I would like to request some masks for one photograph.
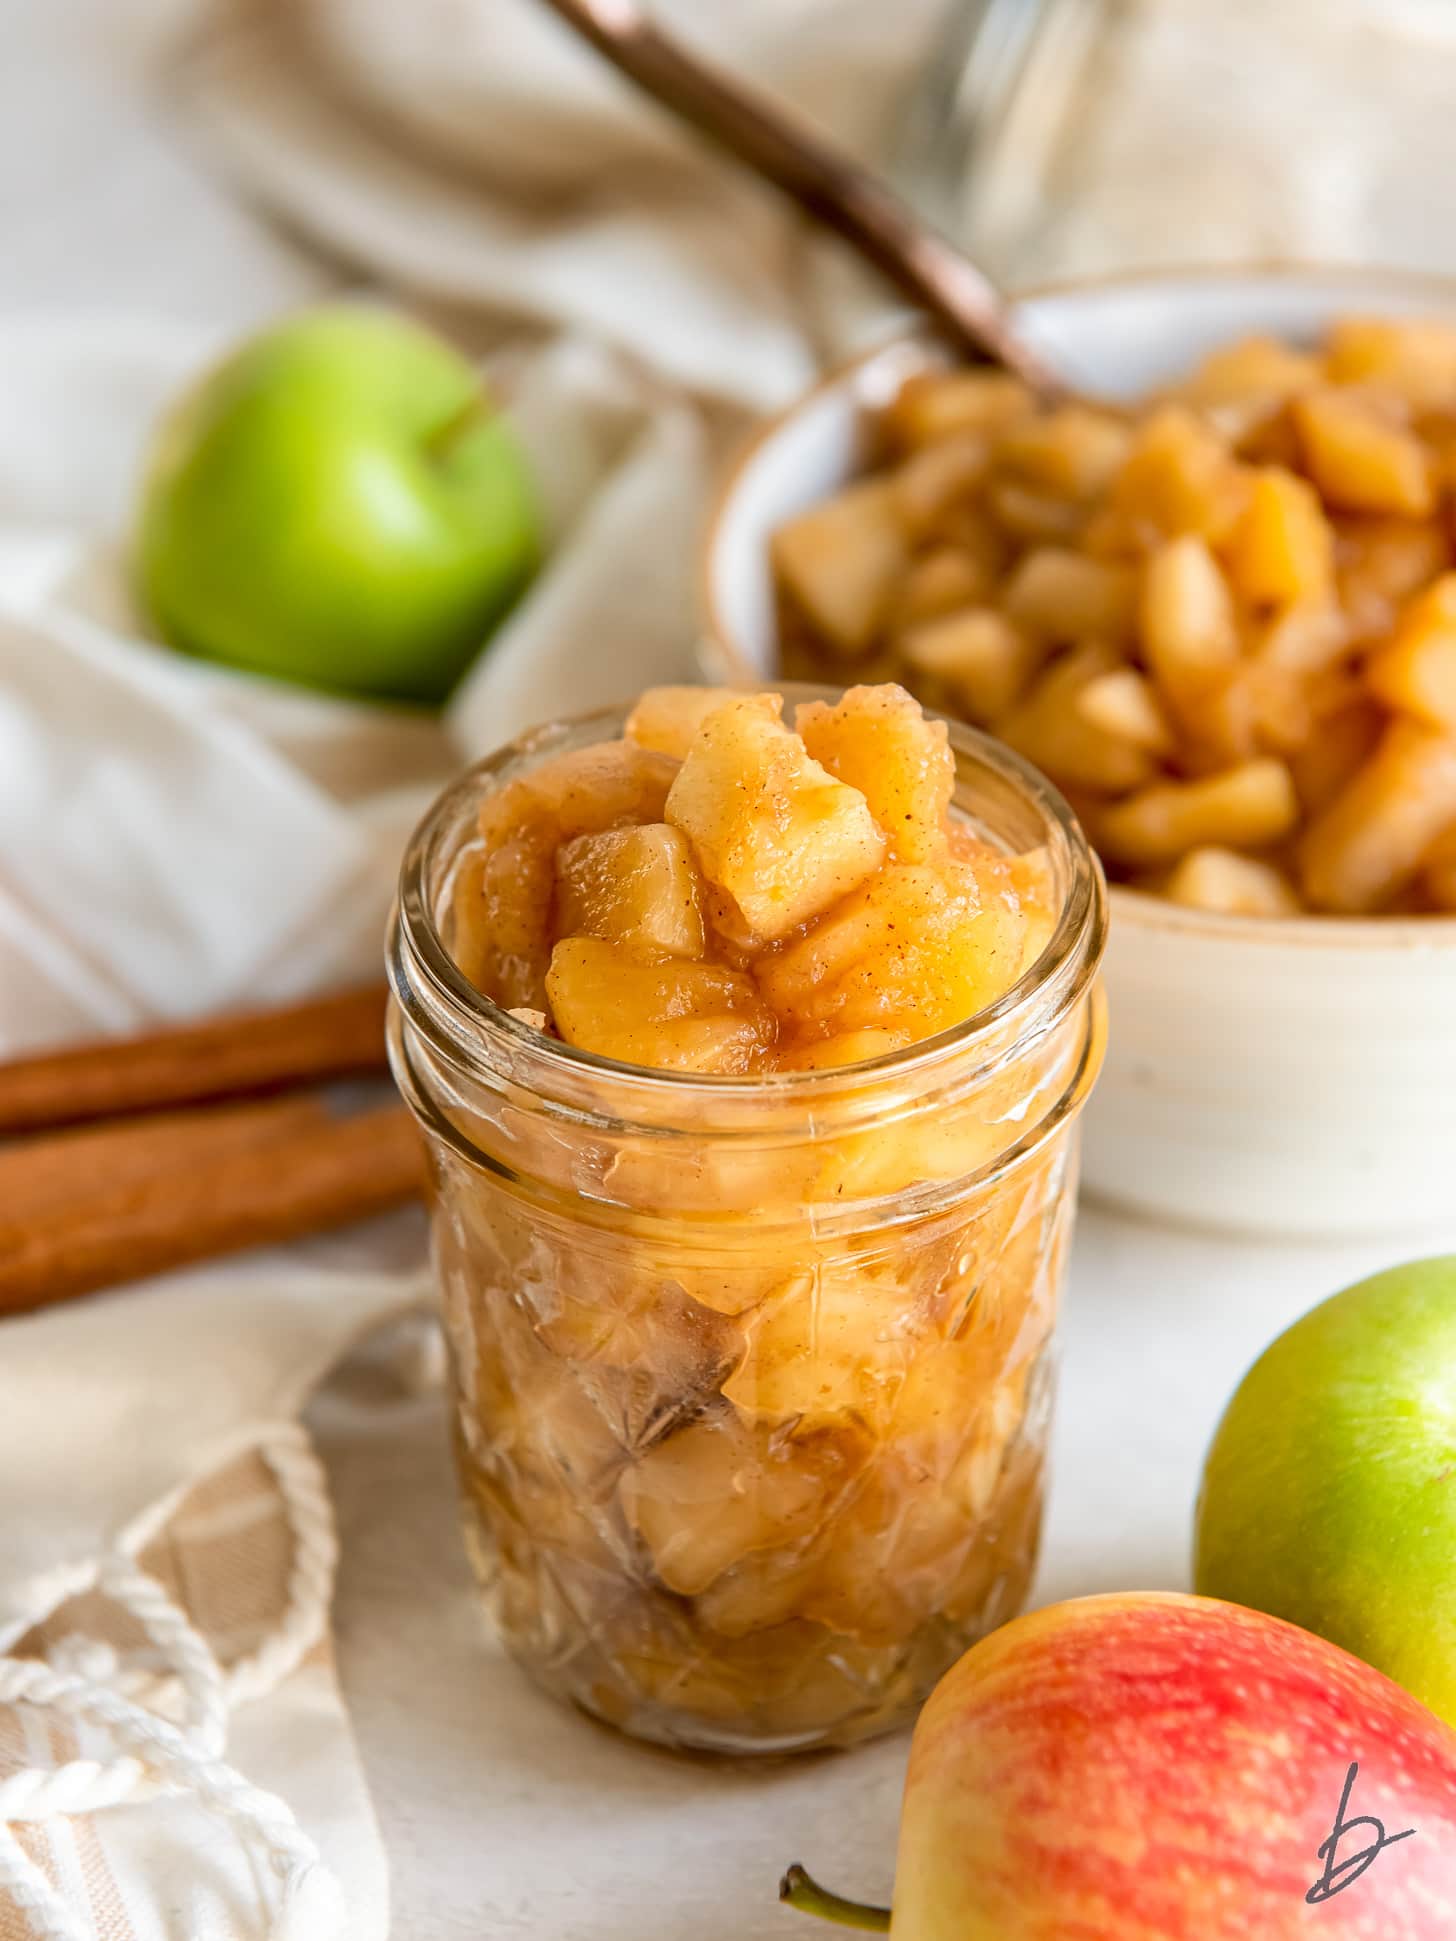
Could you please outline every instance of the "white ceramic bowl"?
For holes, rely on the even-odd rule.
[[[1086,1118],[1085,1181],[1101,1197],[1148,1213],[1227,1229],[1321,1236],[1428,1230],[1456,1218],[1456,919],[1254,921],[1213,916],[1117,888],[1105,974],[1111,1009],[1110,1054]],[[1456,313],[1456,286],[1438,280],[1350,273],[1263,270],[1134,276],[1033,297],[1023,307],[1028,325],[1066,372],[1092,390],[1131,397],[1182,371],[1209,347],[1252,329],[1305,338],[1337,313]],[[897,340],[828,380],[756,437],[729,478],[707,536],[703,569],[706,670],[715,678],[773,676],[778,652],[767,538],[787,516],[829,495],[860,468],[866,416],[937,353],[922,339]]]

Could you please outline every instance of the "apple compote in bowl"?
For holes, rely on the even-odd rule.
[[[847,1743],[903,1721],[967,1644],[1020,1607],[1035,1563],[1050,1392],[1050,1348],[1075,1191],[1075,1125],[1102,1058],[1103,881],[1072,814],[1033,769],[973,730],[926,719],[904,690],[885,686],[833,698],[688,689],[649,692],[634,709],[541,728],[468,773],[437,803],[407,852],[390,948],[394,1069],[432,1153],[434,1243],[453,1367],[455,1437],[469,1545],[504,1645],[545,1687],[635,1735],[675,1745],[748,1753]]]

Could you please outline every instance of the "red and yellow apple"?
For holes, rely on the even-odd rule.
[[[1147,1593],[1093,1597],[1039,1610],[1000,1629],[972,1649],[935,1689],[915,1728],[904,1799],[891,1934],[899,1941],[1307,1941],[1444,1941],[1456,1933],[1456,1733],[1379,1672],[1319,1638],[1264,1614],[1198,1597]],[[875,1914],[822,1897],[816,1910],[870,1925]],[[817,1890],[796,1874],[784,1897],[814,1907]]]

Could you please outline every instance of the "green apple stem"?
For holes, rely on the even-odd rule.
[[[434,429],[424,441],[426,449],[442,460],[452,457],[462,441],[478,428],[492,420],[494,415],[485,393],[481,390],[474,393],[454,412]]]
[[[779,1897],[782,1902],[802,1911],[847,1927],[886,1934],[890,1927],[890,1910],[846,1899],[822,1887],[797,1863],[785,1872],[780,1884]]]

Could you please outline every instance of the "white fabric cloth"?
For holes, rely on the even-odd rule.
[[[181,75],[181,96],[202,138],[272,207],[352,262],[412,291],[503,318],[591,332],[693,392],[764,410],[787,401],[825,360],[841,356],[894,313],[882,289],[778,200],[644,101],[532,0],[301,0],[289,9],[244,2],[203,24]],[[881,161],[890,153],[904,95],[944,3],[940,0],[659,0],[652,12],[690,43],[783,100],[854,150]]]

